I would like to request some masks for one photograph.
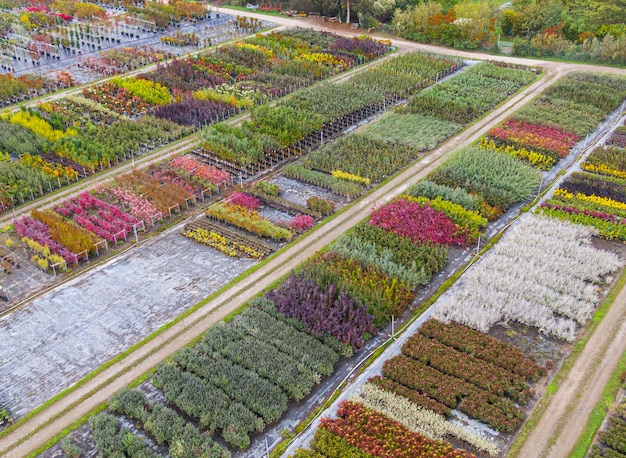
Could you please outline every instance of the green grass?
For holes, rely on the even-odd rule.
[[[585,330],[581,339],[577,341],[572,350],[555,376],[548,386],[544,395],[534,409],[530,417],[522,427],[520,432],[511,446],[507,455],[509,457],[515,457],[519,455],[521,449],[536,426],[552,400],[552,396],[557,392],[559,387],[564,381],[591,337],[610,308],[621,290],[626,284],[626,269],[624,269],[621,275],[599,307],[596,311],[591,321]],[[620,363],[626,363],[623,355]],[[585,431],[593,427],[588,424]],[[582,446],[577,443],[577,448]],[[603,398],[600,402],[604,402]]]

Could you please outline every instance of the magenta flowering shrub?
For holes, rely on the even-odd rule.
[[[247,194],[235,191],[228,198],[228,204],[240,206],[246,208],[250,210],[258,210],[261,206],[261,201],[257,198]]]
[[[370,218],[369,223],[380,228],[390,231],[402,237],[410,238],[414,243],[424,244],[431,242],[438,244],[452,245],[466,243],[464,234],[445,213],[435,210],[428,204],[409,201],[405,199],[396,199],[373,211]]]
[[[144,199],[139,197],[130,191],[117,188],[111,188],[110,193],[118,199],[122,203],[129,206],[131,215],[140,220],[148,222],[155,218],[161,218],[162,216],[161,212],[150,202]]]
[[[309,215],[302,214],[298,214],[289,222],[288,227],[293,230],[300,232],[307,230],[314,226],[315,219]]]
[[[122,211],[117,207],[107,203],[95,197],[87,192],[85,192],[77,197],[66,200],[59,206],[55,208],[56,212],[67,218],[72,218],[77,224],[94,233],[99,237],[107,240],[114,243],[122,231],[126,235],[131,231],[133,225],[139,222],[136,218]]]
[[[13,223],[17,233],[22,237],[25,237],[34,241],[43,246],[47,246],[50,250],[50,252],[61,256],[69,264],[77,264],[78,260],[77,255],[73,253],[57,242],[52,239],[50,229],[44,223],[29,216],[24,216],[24,217],[14,220]]]

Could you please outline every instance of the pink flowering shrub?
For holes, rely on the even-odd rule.
[[[302,232],[311,228],[314,224],[314,218],[309,215],[301,214],[297,214],[289,223],[288,227],[293,230],[298,232]]]
[[[228,198],[228,203],[233,205],[237,205],[251,210],[258,210],[261,206],[261,201],[257,198],[247,194],[234,191]]]
[[[200,162],[194,158],[188,155],[175,157],[171,162],[172,167],[184,170],[190,174],[208,182],[214,184],[230,181],[230,176],[228,173],[206,164]]]
[[[111,188],[110,192],[121,202],[130,207],[130,214],[140,220],[147,221],[151,221],[152,218],[161,218],[162,216],[161,212],[150,202],[139,197],[130,191],[117,188]]]
[[[404,199],[396,199],[373,211],[371,215],[369,223],[380,228],[390,231],[400,236],[411,239],[415,243],[424,244],[430,242],[449,245],[456,244],[464,244],[465,239],[464,234],[445,213],[435,210],[428,204],[415,202]]]
[[[123,212],[117,207],[107,203],[95,197],[87,191],[76,197],[65,201],[59,206],[55,208],[56,212],[67,218],[71,218],[79,225],[94,233],[99,237],[113,243],[122,231],[126,235],[131,231],[133,225],[139,222],[135,217]]]

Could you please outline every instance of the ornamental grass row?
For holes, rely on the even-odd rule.
[[[433,182],[454,188],[461,187],[468,191],[477,193],[483,197],[489,205],[506,210],[514,204],[525,200],[538,190],[541,179],[540,173],[531,167],[511,157],[472,147],[468,147],[456,151],[427,178]]]

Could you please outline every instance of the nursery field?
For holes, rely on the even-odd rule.
[[[143,2],[126,5],[116,2],[101,2],[97,5],[73,1],[65,2],[47,2],[30,5],[26,2],[4,2],[2,14],[2,41],[0,51],[0,68],[3,73],[0,83],[0,107],[60,89],[121,73],[175,56],[188,54],[199,49],[251,33],[265,26],[266,22],[218,12],[204,6],[182,0],[171,6],[154,4],[139,8]]]
[[[383,319],[386,316],[388,316],[389,311],[387,303],[388,299],[384,296],[383,296],[378,299],[380,301],[380,305],[376,307],[376,313],[380,316],[379,321]],[[351,287],[355,294],[362,290],[360,297],[363,298],[368,297],[363,294],[370,294],[372,293],[367,293],[368,289],[367,283],[360,284],[358,283]],[[371,275],[378,275],[376,276],[384,275],[388,275],[379,269],[373,266],[367,267],[369,278],[376,278]],[[305,274],[310,275],[316,275],[316,271],[323,272],[323,269],[327,269],[326,262],[330,262],[330,258],[328,261],[325,260],[324,263],[320,263],[318,269],[315,265],[311,267],[316,267],[317,270],[310,270]],[[351,209],[346,213],[340,214],[338,221],[342,221],[346,218],[349,218],[349,215],[357,209]],[[444,216],[443,211],[436,211],[440,215],[439,217],[443,222],[443,224],[449,224],[451,223],[445,223],[445,220],[450,221],[449,217]],[[419,203],[415,202],[412,203],[407,201],[410,207],[415,209],[418,213],[421,206]],[[393,295],[398,294],[407,294],[402,292],[402,289],[398,289],[395,287],[396,289],[389,290],[389,294]],[[292,261],[288,263],[281,263],[281,267],[285,269],[289,269],[288,265],[289,266],[293,266],[295,265]],[[433,214],[433,210],[426,210],[425,215]],[[254,283],[252,284],[258,285],[263,284],[256,281],[254,281],[252,277],[251,279]],[[363,306],[359,305],[355,302],[355,307],[361,307],[361,311]],[[347,278],[343,281],[349,282],[351,279]],[[339,260],[339,256],[335,256],[335,260]],[[167,346],[160,351],[166,351]],[[355,341],[355,342],[359,342],[359,337]],[[319,241],[316,243],[320,243],[318,237],[315,238]],[[264,272],[264,269],[261,269],[260,272]],[[339,234],[337,231],[335,236]],[[331,266],[334,264],[329,264],[327,265]],[[314,325],[313,321],[310,325]],[[358,332],[355,336],[358,337]],[[363,263],[364,267],[367,265]],[[321,233],[324,233],[323,229]],[[346,285],[350,285],[347,282]],[[176,330],[176,327],[172,328]],[[192,335],[190,334],[184,334],[187,335]],[[363,300],[362,298],[358,300]],[[320,232],[317,233],[320,234]],[[403,205],[405,204],[400,204]],[[323,240],[325,239],[320,239]],[[349,261],[352,262],[354,261]],[[431,268],[433,267],[428,267]],[[389,296],[392,297],[394,296]]]
[[[451,250],[469,251],[485,233],[488,223],[536,194],[542,182],[541,171],[513,157],[478,145],[459,150],[433,172],[427,181],[416,183],[399,196],[380,194],[389,189],[396,195],[413,173],[426,167],[416,165],[337,217],[329,229],[320,228],[314,240],[318,249],[345,230],[347,222],[361,221],[350,231],[338,238],[322,253],[287,250],[278,255],[279,270],[270,269],[270,277],[262,268],[243,281],[238,302],[266,288],[241,314],[203,334],[193,346],[172,354],[151,374],[152,396],[124,389],[110,398],[108,411],[89,420],[94,445],[101,453],[146,456],[185,456],[185,451],[206,456],[241,456],[260,433],[276,426],[289,407],[302,402],[353,353],[358,353],[376,334],[388,332],[390,319],[408,314],[416,293],[444,268]],[[450,337],[432,321],[431,332],[413,336],[368,393],[341,405],[338,418],[325,420],[314,444],[315,452],[299,451],[304,456],[429,456],[433,453],[448,456],[496,455],[502,444],[461,428],[443,418],[454,410],[469,413],[493,432],[515,432],[526,414],[521,408],[532,396],[532,384],[544,374],[543,362],[533,362],[514,348],[469,328],[454,328],[448,333],[487,349],[479,354]],[[231,196],[230,200],[208,208],[205,219],[231,225],[270,245],[287,241],[330,207],[335,200],[318,194],[315,202],[289,200],[280,184],[278,191],[270,185],[287,180],[308,181],[286,171],[286,176]],[[401,155],[401,161],[379,171],[375,166],[351,170],[332,142],[323,148],[326,171],[296,163],[296,172],[312,173],[359,186],[360,192],[345,197],[353,198],[415,159]],[[589,245],[590,230],[555,220],[559,232],[571,233],[565,266],[576,269],[571,253],[601,258],[607,268],[581,280],[599,282],[621,268],[621,260]],[[557,324],[554,328],[537,326],[544,332],[567,337],[589,318],[591,304],[600,298],[598,291],[584,287],[577,297],[581,310],[553,309],[556,318],[540,308],[542,323]],[[492,85],[497,93],[488,104],[469,107],[477,118],[511,94],[537,74],[523,71]],[[121,191],[150,190],[150,180],[133,173],[98,191],[98,199],[106,204],[106,195],[117,187]],[[375,147],[349,135],[338,142],[348,152],[405,149],[408,145],[375,139]],[[268,116],[270,127],[261,128],[268,142],[290,147],[305,131],[281,132],[272,127],[286,118]],[[186,318],[185,338],[172,336],[181,347],[217,318],[207,311]],[[262,207],[288,206],[283,199],[300,206],[301,218],[290,229],[277,224],[276,215]],[[403,396],[411,403],[421,402],[420,414],[429,427],[419,431],[397,412],[410,409]],[[62,206],[63,218],[87,218],[79,201]],[[313,118],[284,103],[291,120],[321,122],[325,115]],[[29,218],[59,228],[61,223],[57,217],[41,211]],[[406,112],[420,123],[426,115],[445,123],[434,109],[430,114]],[[410,378],[416,372],[402,367],[428,367],[422,378]],[[322,87],[315,97],[332,99],[333,90]],[[99,212],[114,214],[105,204],[88,201]],[[486,70],[481,79],[508,72],[499,68]],[[462,79],[476,76],[479,65],[459,74]],[[140,171],[160,177],[171,174],[169,170]],[[344,108],[328,105],[329,120]],[[434,390],[432,381],[460,391]],[[270,108],[259,107],[257,114],[256,126]],[[396,404],[402,407],[382,413],[377,408]],[[377,103],[378,94],[355,101]],[[27,219],[23,225],[34,231],[38,224]],[[249,254],[260,247],[236,247]],[[313,98],[305,93],[299,100],[304,105]],[[496,116],[489,116],[477,124],[483,127]],[[505,109],[522,99],[521,95],[504,105]],[[150,196],[156,203],[160,194],[156,188]],[[536,221],[547,216],[527,216],[527,220]],[[466,371],[454,370],[461,364],[468,364]],[[134,371],[150,368],[141,362]],[[213,257],[218,254],[212,249],[203,256]],[[281,280],[268,287],[281,271]],[[391,435],[401,438],[392,443],[387,440]],[[424,405],[436,413],[422,412]],[[432,153],[439,158],[445,149]],[[452,445],[441,440],[453,438]],[[532,324],[540,322],[533,314]],[[171,182],[179,184],[184,176]],[[541,233],[546,240],[553,235]]]

